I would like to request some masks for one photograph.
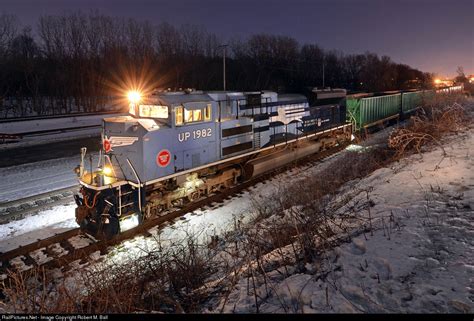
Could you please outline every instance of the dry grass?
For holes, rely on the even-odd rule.
[[[254,299],[250,312],[260,312],[260,307],[267,299],[276,297],[274,280],[268,276],[269,271],[281,270],[284,278],[296,273],[324,274],[327,267],[327,256],[336,243],[350,238],[354,227],[364,225],[371,226],[370,217],[370,208],[373,204],[370,198],[370,190],[353,190],[344,197],[339,197],[340,188],[347,182],[367,175],[380,167],[385,166],[391,161],[393,153],[385,147],[380,146],[360,152],[346,152],[333,160],[318,173],[308,174],[304,180],[290,184],[282,182],[276,192],[266,197],[254,198],[251,203],[256,217],[248,224],[239,227],[227,236],[227,242],[231,243],[238,239],[238,244],[235,251],[230,251],[234,260],[241,267],[234,272],[247,280],[247,295]],[[302,304],[296,300],[290,302],[284,298],[277,298],[286,313],[301,313]],[[227,292],[221,304],[222,308],[239,278],[227,278]],[[307,271],[308,262],[314,268],[311,272]]]

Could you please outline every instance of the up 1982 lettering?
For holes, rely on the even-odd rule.
[[[186,132],[180,133],[178,134],[178,138],[179,142],[187,141],[189,138],[196,139],[210,137],[212,134],[212,129],[210,128],[206,128],[208,129],[201,129],[195,130],[191,132]]]

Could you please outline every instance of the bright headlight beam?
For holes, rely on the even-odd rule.
[[[129,230],[139,225],[139,221],[138,216],[137,214],[133,214],[129,216],[121,219],[119,220],[120,230],[122,232]]]
[[[137,104],[141,99],[141,94],[137,91],[129,91],[127,94],[128,100],[129,98],[130,103]]]
[[[109,166],[104,166],[103,170],[102,171],[105,176],[110,176],[112,173],[112,168]]]

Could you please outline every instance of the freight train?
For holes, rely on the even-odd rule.
[[[172,208],[191,202],[307,156],[349,142],[352,134],[352,125],[346,122],[346,91],[342,89],[314,90],[305,95],[295,94],[279,94],[270,91],[254,92],[204,92],[200,91],[158,92],[143,97],[137,92],[129,92],[129,115],[103,119],[102,144],[98,163],[87,157],[85,147],[81,152],[81,163],[76,169],[81,187],[80,193],[74,196],[77,204],[76,221],[84,232],[100,238],[108,238],[132,228],[149,219],[162,215]]]
[[[87,160],[85,147],[81,152],[81,163],[76,169],[81,187],[80,194],[76,195],[76,220],[82,230],[96,237],[108,238],[134,227],[146,220],[163,215],[170,209],[201,198],[318,152],[348,143],[354,131],[359,131],[381,123],[411,114],[438,92],[443,93],[462,92],[462,86],[435,91],[393,92],[378,94],[362,94],[347,96],[345,89],[314,89],[304,94],[279,94],[270,91],[254,92],[205,92],[199,91],[157,92],[143,97],[137,92],[129,92],[129,115],[103,119],[102,144],[98,164],[93,163],[91,155]]]

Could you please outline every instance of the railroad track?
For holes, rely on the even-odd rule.
[[[37,212],[51,208],[55,206],[67,204],[73,201],[72,195],[79,190],[77,186],[73,186],[43,193],[28,197],[16,200],[4,202],[0,202],[0,224],[4,224],[36,214]]]
[[[344,145],[301,159],[294,163],[274,170],[239,184],[228,189],[187,204],[180,208],[166,212],[161,216],[151,219],[136,227],[120,234],[109,240],[99,240],[89,235],[81,233],[79,227],[38,241],[0,254],[0,280],[8,278],[9,271],[16,271],[23,272],[39,266],[47,268],[61,268],[68,269],[68,265],[79,260],[84,263],[92,259],[90,255],[98,251],[103,255],[107,253],[112,247],[141,234],[147,237],[152,235],[148,230],[157,226],[160,230],[165,223],[169,223],[186,214],[198,209],[207,207],[214,203],[222,203],[224,200],[239,194],[257,184],[268,180],[276,175],[287,171],[293,168],[304,166],[311,167],[315,164],[332,157],[344,149],[348,145]]]

